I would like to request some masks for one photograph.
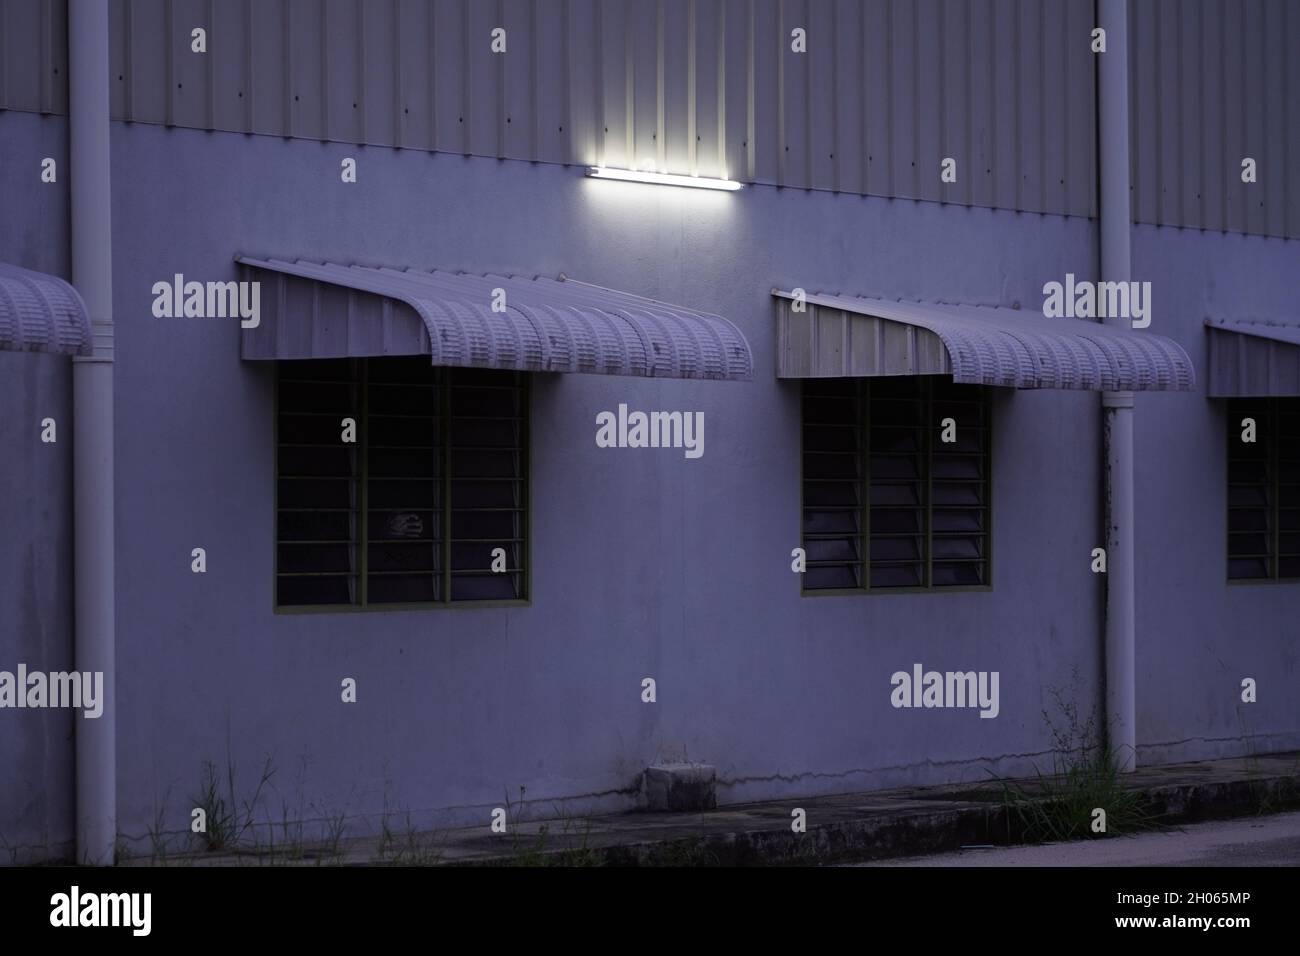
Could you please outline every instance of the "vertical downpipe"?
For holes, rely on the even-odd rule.
[[[1133,453],[1133,393],[1129,391],[1105,391],[1102,396],[1105,457],[1105,509],[1107,561],[1105,623],[1105,693],[1106,723],[1108,742],[1122,770],[1131,772],[1136,766],[1134,468]],[[1097,0],[1098,25],[1106,31],[1106,52],[1098,57],[1098,121],[1100,277],[1103,281],[1129,282],[1131,275],[1131,247],[1128,50],[1127,46],[1128,0]],[[1105,322],[1128,328],[1130,320],[1124,317],[1108,317]]]
[[[92,720],[79,710],[75,719],[76,860],[81,864],[112,865],[116,838],[113,369],[112,276],[109,115],[109,54],[108,5],[100,0],[68,0],[71,239],[72,281],[87,306],[92,326],[93,354],[73,359],[74,595],[74,666],[81,672],[103,672],[102,715]]]

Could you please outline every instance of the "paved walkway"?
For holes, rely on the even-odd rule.
[[[1041,867],[1182,866],[1293,867],[1300,865],[1300,813],[1295,812],[1202,823],[1119,839],[1091,840],[1016,847],[1001,847],[851,864],[862,867],[995,867],[1018,866]]]

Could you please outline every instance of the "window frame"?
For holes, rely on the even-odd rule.
[[[1269,498],[1268,512],[1272,522],[1270,551],[1268,561],[1270,573],[1263,577],[1231,577],[1232,554],[1231,503],[1232,474],[1234,438],[1240,444],[1240,416],[1233,409],[1246,402],[1263,403],[1268,413],[1268,424],[1280,432],[1282,413],[1281,403],[1286,400],[1295,401],[1296,407],[1289,413],[1300,417],[1300,396],[1234,396],[1224,402],[1225,445],[1224,464],[1224,580],[1229,587],[1282,586],[1300,584],[1300,575],[1283,577],[1281,573],[1281,534],[1281,445],[1280,434],[1269,435],[1266,458],[1268,473],[1266,488]],[[1257,428],[1261,428],[1267,423],[1257,422]]]
[[[478,609],[524,607],[532,605],[532,453],[532,374],[516,370],[521,394],[523,455],[521,465],[523,490],[522,597],[472,600],[330,604],[305,604],[283,605],[278,602],[279,552],[279,476],[280,372],[285,359],[273,362],[272,466],[273,476],[271,555],[271,601],[273,614],[370,613],[457,609]],[[358,422],[361,433],[357,446],[359,461],[358,519],[365,528],[368,503],[368,435],[365,426],[368,410],[368,361],[393,357],[394,356],[345,356],[341,358],[362,363],[358,381],[361,396]],[[441,476],[444,507],[450,508],[450,446],[448,442],[451,420],[450,405],[441,420],[443,471]],[[365,581],[368,562],[369,539],[358,532],[358,589],[364,594],[368,587]],[[451,576],[449,554],[452,542],[448,525],[441,545],[444,561],[443,575]],[[452,367],[442,367],[445,374],[450,374]]]
[[[985,582],[981,584],[872,587],[870,583],[870,443],[861,437],[870,430],[869,414],[859,422],[862,466],[861,538],[866,549],[862,557],[863,586],[856,588],[806,588],[806,573],[800,575],[800,597],[831,597],[900,594],[932,594],[990,592],[994,588],[993,507],[994,473],[992,449],[992,428],[994,389],[988,385],[973,386],[983,390],[983,441],[980,452],[985,464],[986,512],[985,545]],[[926,577],[930,579],[933,561],[932,496],[934,429],[939,426],[935,423],[927,431],[924,451],[926,499],[925,511]],[[806,378],[800,378],[798,387],[799,471],[799,547],[806,553],[803,525],[805,509],[805,488],[804,405]],[[930,410],[933,402],[932,381],[951,377],[942,375],[916,375],[926,380],[924,400],[926,411]],[[867,380],[873,376],[860,376]]]

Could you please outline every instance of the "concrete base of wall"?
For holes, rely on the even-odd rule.
[[[730,806],[711,812],[652,812],[521,822],[504,834],[489,833],[487,827],[405,833],[387,842],[371,838],[341,841],[328,846],[282,846],[217,853],[183,853],[163,859],[135,858],[129,866],[174,862],[189,865],[265,865],[268,861],[296,865],[388,864],[405,865],[658,865],[689,866],[790,864],[815,865],[939,853],[974,845],[1014,845],[1026,842],[1025,816],[1002,801],[1001,780],[984,784],[913,788]],[[1166,827],[1217,819],[1300,808],[1300,752],[1148,768],[1124,775],[1125,789],[1136,793],[1157,826]],[[1030,779],[1015,782],[1031,801],[1042,780]],[[795,809],[803,811],[806,830],[795,830]]]

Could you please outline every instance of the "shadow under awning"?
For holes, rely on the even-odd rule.
[[[752,356],[745,338],[734,324],[722,317],[568,279],[404,270],[329,263],[236,257],[248,278],[262,282],[259,326],[242,330],[241,354],[244,359],[303,359],[395,355],[430,355],[433,365],[696,379],[744,380],[752,377]]]
[[[939,374],[950,375],[954,382],[1020,388],[1104,390],[1192,390],[1196,379],[1188,354],[1171,339],[1142,330],[1124,329],[1084,320],[1056,318],[1006,308],[877,299],[845,295],[805,295],[805,311],[794,311],[794,293],[773,289],[779,301],[777,362],[779,378],[856,377]]]
[[[84,302],[73,286],[59,277],[11,265],[0,263],[0,350],[29,351],[74,355],[89,355],[92,351],[91,325]]]
[[[1292,322],[1253,320],[1205,319],[1209,338],[1208,367],[1208,394],[1212,397],[1275,397],[1300,396],[1300,319]]]

